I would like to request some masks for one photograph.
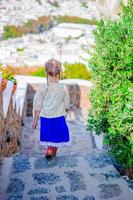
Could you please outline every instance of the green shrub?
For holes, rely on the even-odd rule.
[[[38,67],[35,71],[30,74],[33,76],[46,77],[46,73],[45,72],[44,67]]]
[[[80,63],[68,64],[70,63],[66,63],[64,64],[65,70],[63,75],[63,79],[64,78],[72,79],[70,78],[83,79],[90,80],[91,78],[91,71],[88,70],[84,64]]]
[[[24,49],[26,48],[17,48],[17,52],[24,52]]]
[[[58,23],[76,23],[85,24],[96,25],[96,21],[95,20],[91,20],[86,18],[82,18],[77,16],[72,16],[64,15],[66,16],[60,15],[58,16],[54,16],[54,18],[57,22]]]
[[[12,38],[21,37],[23,34],[24,33],[20,31],[20,27],[17,27],[12,25],[10,26],[5,26],[4,29],[3,38],[5,39]]]
[[[105,142],[110,145],[111,151],[116,159],[121,163],[127,168],[133,168],[133,135],[132,122],[133,112],[132,108],[133,92],[133,80],[132,76],[133,68],[133,59],[132,55],[133,49],[131,41],[133,37],[133,31],[132,27],[133,21],[133,0],[127,5],[129,6],[123,8],[123,12],[118,21],[105,20],[101,20],[98,24],[96,31],[94,32],[96,43],[96,47],[95,52],[90,60],[94,76],[94,80],[93,81],[95,86],[91,93],[90,97],[91,103],[91,108],[88,119],[88,129],[93,130],[95,129],[96,133],[99,134],[103,132],[106,133]]]
[[[65,71],[61,74],[61,78],[66,79],[72,79],[70,78],[81,79],[90,80],[91,78],[91,71],[87,70],[86,66],[85,65],[81,63],[77,63],[71,64],[65,63],[64,66],[65,67]],[[39,67],[35,69],[33,70],[35,71],[31,72],[32,77],[33,76],[46,77],[46,73],[45,72],[44,67]]]
[[[15,79],[14,75],[10,73],[7,69],[3,69],[2,72],[3,70],[2,77],[4,80],[9,80],[13,82],[15,84],[17,84],[17,80]]]
[[[4,39],[20,37],[25,34],[29,33],[33,33],[35,34],[40,32],[44,32],[42,31],[49,29],[53,23],[53,21],[50,16],[43,16],[41,17],[40,17],[36,20],[30,20],[24,24],[20,26],[8,25],[4,27],[4,31],[3,36]]]

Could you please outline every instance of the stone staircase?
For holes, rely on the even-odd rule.
[[[15,154],[11,157],[4,158],[3,164],[1,168],[0,181],[0,199],[3,200],[109,200],[131,200],[133,194],[127,183],[119,174],[114,167],[112,159],[107,154],[104,150],[99,150],[93,147],[91,136],[86,130],[85,120],[79,111],[74,111],[67,119],[71,137],[71,144],[69,147],[61,148],[58,151],[57,157],[50,161],[46,160],[44,156],[44,149],[39,146],[39,123],[36,130],[33,131],[31,127],[32,121],[32,117],[27,117],[23,131],[21,140],[22,142],[20,153]]]

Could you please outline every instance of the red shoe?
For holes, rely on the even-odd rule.
[[[57,151],[58,147],[53,147],[54,156],[56,156]]]
[[[51,159],[55,154],[54,149],[53,151],[53,147],[48,147],[46,151],[45,156],[47,159]]]

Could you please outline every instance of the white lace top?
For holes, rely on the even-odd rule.
[[[49,83],[49,85],[43,85],[39,88],[34,97],[33,104],[33,111],[35,110],[39,110],[40,112],[40,116],[49,118],[62,116],[66,116],[66,109],[69,109],[70,107],[70,97],[68,91],[64,85],[59,83]]]

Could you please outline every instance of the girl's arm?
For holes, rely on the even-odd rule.
[[[44,96],[44,90],[45,90],[44,86],[41,86],[36,93],[33,100],[33,122],[32,127],[34,130],[37,126],[37,123],[39,118],[40,110],[41,112]]]
[[[64,98],[65,102],[64,101],[65,105],[66,112],[70,111],[70,97],[67,87],[66,86],[64,87],[65,91],[65,100]]]
[[[35,110],[33,120],[32,128],[35,129],[36,129],[39,117],[40,111],[41,110]]]

